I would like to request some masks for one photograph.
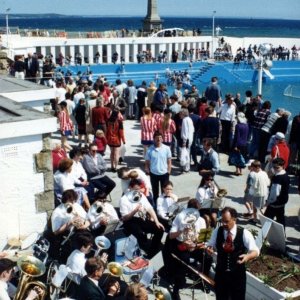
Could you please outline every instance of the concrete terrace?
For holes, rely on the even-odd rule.
[[[216,181],[221,188],[226,188],[228,192],[226,198],[225,205],[235,207],[239,214],[245,213],[246,210],[243,204],[243,195],[248,171],[244,170],[243,176],[233,176],[234,168],[227,165],[227,156],[220,153],[221,170],[216,177]],[[295,254],[299,251],[299,236],[300,226],[298,218],[299,202],[299,197],[297,190],[295,178],[292,175],[291,180],[290,196],[288,204],[286,206],[286,219],[287,223],[286,232],[286,246]],[[141,167],[143,170],[144,162],[142,155],[143,151],[140,141],[140,127],[138,122],[134,121],[124,121],[125,128],[126,148],[125,162],[131,167]],[[173,165],[171,179],[174,185],[174,193],[181,197],[194,197],[201,178],[195,170],[181,176],[179,163],[173,160]],[[108,172],[108,175],[118,184],[111,194],[114,206],[118,206],[119,199],[122,193],[121,188],[120,181],[116,174]],[[206,296],[200,289],[196,288],[195,293],[195,299],[216,299],[213,292]],[[246,228],[259,230],[261,226],[255,226],[248,224],[247,220],[239,217],[238,224]],[[181,299],[192,300],[192,289],[188,288],[181,290]],[[163,263],[160,253],[151,260],[155,268],[159,269]],[[105,155],[109,167],[109,148]],[[52,139],[56,140],[59,138],[59,134],[55,134]],[[166,283],[162,280],[159,285],[167,287]],[[154,299],[153,295],[150,295],[149,299]]]

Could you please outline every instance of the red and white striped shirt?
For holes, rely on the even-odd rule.
[[[161,117],[162,119],[164,115],[162,114],[164,113],[153,113],[152,117],[154,118],[157,124],[159,124]]]
[[[65,131],[72,131],[73,129],[73,124],[70,118],[65,111],[64,112],[63,110],[59,112],[59,116],[60,129],[62,132]]]
[[[176,130],[176,126],[174,120],[170,119],[166,130],[165,128],[164,130],[163,125],[164,120],[165,119],[161,118],[159,123],[158,124],[158,128],[160,133],[162,133],[163,137],[163,142],[166,143],[171,143],[172,141],[172,136],[175,132]]]
[[[157,124],[154,118],[153,117],[150,119],[146,119],[145,117],[141,117],[141,140],[144,141],[153,141],[153,136],[155,132],[157,129]]]

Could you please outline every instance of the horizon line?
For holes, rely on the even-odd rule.
[[[139,18],[137,17],[145,18],[145,16],[143,15],[97,15],[87,14],[83,15],[71,14],[47,13],[44,13],[40,12],[42,13],[11,13],[10,16],[11,17],[19,15],[23,15],[24,16],[29,15],[33,16],[34,15],[38,16],[39,15],[53,15],[69,17],[98,17],[117,18],[121,18],[119,17],[127,18],[134,17]],[[297,21],[300,19],[285,17],[287,18],[279,17],[252,17],[242,16],[238,17],[234,16],[225,16],[219,15],[221,16],[215,16],[215,19],[220,18],[240,19],[244,19],[248,20],[253,19],[253,20],[258,19],[281,20],[290,20]],[[213,17],[211,16],[201,16],[197,15],[181,16],[171,14],[169,15],[161,15],[161,18],[167,18],[171,17],[174,18],[174,17],[186,19],[189,18],[201,18],[210,19]],[[5,15],[7,14],[3,13],[1,15]]]

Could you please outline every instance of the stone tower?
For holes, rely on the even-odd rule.
[[[154,30],[154,31],[161,30],[162,28],[162,22],[163,22],[159,16],[157,10],[157,0],[148,0],[148,4],[147,13],[146,17],[144,18],[143,25],[143,30],[146,32],[150,32]]]

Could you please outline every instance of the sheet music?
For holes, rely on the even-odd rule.
[[[106,225],[106,228],[103,234],[104,235],[106,235],[115,231],[119,224],[119,221],[118,220],[114,220],[110,222]]]
[[[213,230],[212,228],[208,228],[206,229],[201,229],[198,236],[198,243],[204,243],[209,241],[211,237]]]

